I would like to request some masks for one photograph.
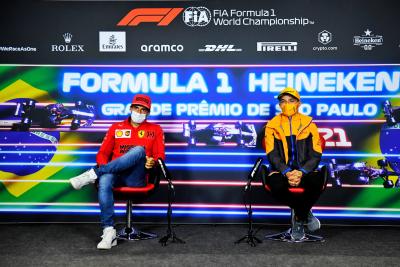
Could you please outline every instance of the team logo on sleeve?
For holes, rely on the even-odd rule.
[[[143,138],[145,135],[145,131],[144,130],[140,130],[139,132],[138,130],[138,136],[139,138]]]
[[[115,131],[115,138],[130,138],[131,136],[131,130],[129,129],[119,129]]]

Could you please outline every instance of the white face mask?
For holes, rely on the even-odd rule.
[[[138,113],[134,111],[132,111],[131,116],[132,123],[133,122],[139,124],[143,122],[147,118],[147,114],[144,114]]]

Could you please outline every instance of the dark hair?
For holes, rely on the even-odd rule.
[[[283,96],[287,95],[297,100],[297,101],[301,101],[299,99],[292,95],[288,93],[284,93],[280,95],[279,94],[278,100],[280,101]]]
[[[130,108],[132,108],[136,106],[139,106],[144,108],[148,111],[146,112],[150,112],[150,111],[147,107],[137,104],[131,104]]]

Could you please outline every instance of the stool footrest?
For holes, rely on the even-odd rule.
[[[301,239],[294,239],[291,235],[291,230],[289,227],[289,230],[277,234],[267,235],[266,234],[265,239],[276,241],[288,242],[293,243],[312,242],[324,242],[324,238],[320,236],[308,234],[305,234],[303,238]]]
[[[137,228],[131,227],[132,228],[125,227],[118,232],[117,237],[120,240],[125,240],[136,241],[149,239],[153,239],[158,237],[158,235],[154,233],[147,232],[143,232],[136,229]]]

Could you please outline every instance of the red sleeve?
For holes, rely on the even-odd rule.
[[[114,147],[115,135],[114,133],[115,131],[113,126],[111,126],[105,136],[96,157],[96,161],[98,165],[102,165],[106,164],[110,161]]]
[[[165,149],[164,138],[164,134],[162,129],[159,125],[157,128],[155,140],[155,144],[153,145],[153,149],[152,154],[154,159],[156,160],[159,158],[163,158],[161,159],[165,160]]]

